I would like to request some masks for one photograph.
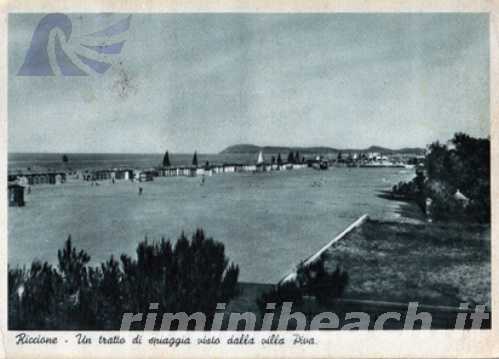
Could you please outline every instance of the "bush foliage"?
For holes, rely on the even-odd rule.
[[[325,265],[327,257],[323,254],[318,260],[307,265],[301,264],[297,267],[296,279],[282,282],[275,286],[268,292],[263,293],[257,300],[257,304],[260,311],[263,315],[267,303],[276,303],[278,306],[285,302],[292,302],[294,307],[298,309],[304,302],[304,296],[314,297],[318,304],[325,306],[331,306],[335,301],[342,296],[349,281],[348,273],[344,272],[338,265],[333,272],[327,270]]]
[[[455,219],[462,221],[486,223],[490,223],[490,140],[483,138],[475,138],[462,133],[456,133],[451,141],[447,144],[434,143],[429,146],[424,163],[424,171],[419,171],[415,179],[407,183],[401,183],[393,188],[393,192],[414,200],[424,209],[426,198],[432,199],[431,214],[433,220],[446,220]],[[458,190],[470,201],[465,205],[454,196]]]
[[[229,263],[225,255],[224,245],[206,237],[202,230],[197,230],[189,241],[183,233],[174,244],[164,239],[158,242],[150,242],[146,239],[138,244],[135,259],[123,254],[118,262],[113,256],[98,267],[89,266],[90,256],[83,251],[77,251],[69,236],[63,249],[58,251],[58,266],[54,267],[47,263],[33,262],[30,268],[9,268],[8,274],[9,314],[9,329],[14,330],[72,330],[116,330],[120,328],[123,313],[148,313],[150,303],[159,303],[158,318],[162,318],[162,313],[186,312],[188,315],[199,311],[204,313],[209,321],[214,313],[218,302],[227,302],[237,294],[238,266]],[[145,324],[139,323],[138,329]]]

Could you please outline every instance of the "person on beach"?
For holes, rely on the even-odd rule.
[[[141,196],[143,192],[143,188],[141,187],[139,187],[139,191],[138,192],[139,196]]]

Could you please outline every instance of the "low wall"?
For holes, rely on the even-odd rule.
[[[363,225],[369,218],[367,214],[364,214],[346,228],[346,229],[325,245],[314,254],[309,257],[305,260],[303,262],[304,265],[308,265],[318,260],[324,252],[330,248],[334,243],[346,237],[349,233]],[[278,284],[282,284],[282,283],[294,280],[296,277],[296,269],[291,272],[278,282]]]

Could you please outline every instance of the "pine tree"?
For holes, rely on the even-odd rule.
[[[62,161],[63,163],[67,163],[68,161],[68,157],[65,153],[62,157]]]
[[[281,155],[282,154],[278,153],[277,162],[278,165],[282,165],[282,160]]]
[[[169,153],[170,152],[166,151],[164,156],[163,159],[163,167],[170,167],[171,165],[171,163],[169,157]]]
[[[195,150],[192,161],[192,165],[197,167],[198,165],[197,153]]]
[[[288,155],[287,162],[290,163],[294,163],[294,157],[293,152],[290,152]]]
[[[299,163],[300,161],[300,156],[298,151],[297,150],[294,157],[295,163]]]

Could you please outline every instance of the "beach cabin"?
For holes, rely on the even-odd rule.
[[[141,172],[139,176],[139,180],[140,182],[144,182],[153,181],[153,177],[151,173],[149,172]]]
[[[92,181],[93,179],[93,173],[92,173],[87,170],[83,173],[82,174],[82,179],[85,181]]]
[[[197,168],[195,167],[180,167],[176,168],[176,175],[179,176],[193,177],[196,176]]]
[[[248,172],[252,172],[256,171],[256,165],[252,164],[245,164],[247,165],[243,165],[243,171]]]
[[[55,184],[61,184],[63,183],[62,176],[62,175],[58,173],[59,174],[55,174],[54,178]]]
[[[16,183],[11,183],[13,184],[8,184],[8,192],[9,206],[14,207],[22,207],[25,205],[24,198],[24,187]]]
[[[292,168],[295,169],[303,169],[307,167],[307,165],[303,163],[296,163],[292,165]]]
[[[155,170],[144,170],[139,172],[139,180],[140,182],[144,182],[153,181],[154,177],[156,177],[158,176],[158,172]]]
[[[222,167],[218,165],[213,167],[213,171],[216,175],[217,174],[223,173],[223,167]]]
[[[29,184],[28,178],[25,176],[18,176],[17,179],[17,184],[18,184],[22,186],[28,186]]]
[[[111,171],[107,170],[95,170],[93,174],[93,179],[98,181],[101,180],[107,180],[111,179]]]
[[[133,178],[133,170],[127,169],[116,169],[114,172],[114,178],[117,180],[129,180]]]
[[[163,176],[172,177],[177,176],[177,168],[167,167],[169,168],[162,168]]]
[[[223,167],[223,173],[235,173],[236,169],[236,166],[232,164],[224,164]]]
[[[66,180],[66,173],[62,172],[28,172],[30,173],[25,173],[11,174],[10,173],[8,177],[9,181],[16,181],[22,185],[50,184],[55,184],[64,183]]]

